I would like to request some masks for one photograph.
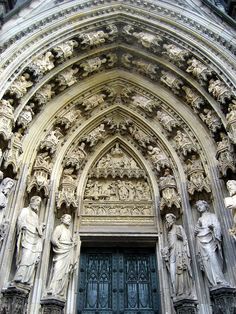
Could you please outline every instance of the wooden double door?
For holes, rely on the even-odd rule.
[[[160,314],[159,289],[155,254],[154,250],[146,249],[140,249],[136,250],[124,248],[98,249],[82,249],[80,261],[78,294],[77,307],[77,314]]]

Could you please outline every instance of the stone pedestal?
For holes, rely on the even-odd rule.
[[[2,289],[2,298],[0,308],[0,314],[4,314],[19,313],[23,314],[26,313],[27,306],[28,300],[29,290],[27,289],[22,288],[14,286],[11,286],[6,289]]]
[[[224,286],[218,286],[220,287],[215,287],[210,290],[210,292],[212,303],[213,313],[216,314],[220,314],[224,313],[225,314],[229,314],[236,313],[236,288]]]
[[[42,313],[45,314],[63,314],[64,312],[65,301],[63,300],[58,299],[55,297],[49,297],[42,300],[41,301]]]
[[[197,309],[197,301],[192,299],[177,299],[179,300],[174,300],[174,305],[176,312],[176,314],[196,314],[198,312]]]

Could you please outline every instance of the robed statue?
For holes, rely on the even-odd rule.
[[[229,180],[226,185],[230,196],[225,198],[224,200],[226,208],[231,210],[232,211],[233,219],[233,226],[229,231],[229,232],[234,238],[236,241],[236,181],[234,180]]]
[[[180,225],[176,225],[176,216],[170,213],[165,216],[166,221],[166,225],[168,232],[168,246],[162,249],[162,255],[165,260],[167,267],[169,271],[172,289],[172,295],[175,299],[182,298],[186,298],[191,299],[195,297],[194,285],[192,276],[191,261],[188,243],[186,234],[184,228]]]
[[[17,246],[16,263],[17,267],[15,275],[13,280],[14,282],[32,286],[36,267],[40,260],[42,249],[42,240],[43,232],[45,225],[39,223],[38,211],[40,207],[41,202],[41,198],[38,196],[33,196],[30,200],[29,206],[22,209],[18,217],[17,224]]]
[[[51,274],[47,291],[47,295],[48,294],[55,296],[59,296],[62,298],[66,297],[67,288],[70,274],[73,270],[75,264],[74,259],[75,254],[74,249],[77,243],[77,242],[72,239],[72,235],[69,229],[71,222],[71,215],[66,214],[61,217],[61,224],[56,227],[54,231],[51,239],[53,250],[53,262]]]

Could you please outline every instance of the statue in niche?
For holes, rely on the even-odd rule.
[[[176,216],[170,213],[165,216],[167,229],[168,229],[168,246],[162,250],[162,255],[167,265],[170,275],[173,296],[176,300],[176,298],[193,298],[195,294],[194,291],[194,286],[193,282],[191,265],[191,261],[188,243],[186,234],[184,228],[180,225],[176,225]]]
[[[45,228],[45,224],[40,224],[38,214],[41,202],[41,198],[38,196],[33,196],[30,200],[29,206],[22,209],[18,217],[17,224],[17,254],[16,259],[17,269],[14,277],[13,282],[27,285],[32,286],[33,283],[36,266],[39,263],[42,250],[42,243],[43,231]]]
[[[230,197],[226,197],[224,201],[225,201],[225,204],[226,208],[232,210],[233,220],[233,225],[232,229],[229,230],[230,233],[234,238],[236,241],[236,181],[234,180],[229,180],[226,185],[229,193]]]
[[[204,272],[208,280],[210,286],[214,287],[218,285],[224,285],[229,286],[224,277],[222,269],[223,269],[223,258],[221,242],[222,242],[222,234],[220,225],[219,221],[217,217],[214,213],[209,213],[209,205],[205,200],[200,200],[196,202],[197,209],[202,216],[199,218],[195,228],[196,246],[197,255],[199,260],[201,270]]]
[[[234,172],[236,171],[233,155],[233,148],[230,142],[229,137],[224,133],[222,132],[220,133],[221,141],[217,142],[217,150],[216,157],[219,163],[219,168],[223,175],[226,176],[227,174],[227,170],[230,169]]]
[[[49,283],[49,286],[47,290],[47,294],[64,298],[66,297],[67,288],[69,280],[69,274],[73,271],[75,263],[74,258],[74,248],[77,244],[75,240],[72,239],[72,235],[69,229],[71,222],[71,215],[66,214],[61,217],[61,224],[56,227],[54,231],[51,239],[53,250],[53,262],[51,275]]]
[[[0,185],[0,210],[4,210],[6,208],[8,200],[8,196],[12,190],[13,187],[15,183],[16,182],[12,179],[7,177],[3,179]]]

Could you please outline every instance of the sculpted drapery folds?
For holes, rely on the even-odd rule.
[[[166,220],[166,226],[168,230],[168,246],[162,250],[162,255],[166,262],[169,272],[171,281],[173,296],[175,298],[194,298],[194,288],[192,274],[191,265],[191,261],[188,243],[186,234],[184,228],[180,225],[176,225],[176,216],[173,214],[167,214],[165,218]]]
[[[236,241],[236,181],[234,180],[231,180],[227,181],[227,188],[230,195],[231,196],[224,199],[226,208],[231,210],[232,211],[233,219],[233,225],[232,229],[229,230],[230,233],[234,238]]]
[[[76,245],[76,241],[73,240],[71,232],[69,229],[71,222],[71,215],[66,214],[61,217],[61,224],[56,227],[53,233],[51,243],[52,241],[53,251],[54,252],[53,259],[53,263],[51,275],[48,289],[47,293],[54,296],[66,297],[66,292],[68,284],[70,274],[74,267],[74,248]]]
[[[207,202],[199,199],[196,203],[197,210],[200,212],[201,216],[198,220],[195,228],[196,244],[197,255],[199,260],[200,266],[207,278],[211,287],[214,287],[218,285],[228,285],[225,279],[222,271],[223,267],[223,257],[221,244],[222,238],[221,228],[218,219],[214,213],[209,213],[209,206]]]
[[[31,286],[33,284],[35,269],[37,264],[39,263],[42,250],[42,240],[43,232],[45,225],[39,222],[38,212],[41,202],[41,198],[38,196],[33,196],[30,200],[29,206],[22,209],[18,217],[17,224],[17,255],[16,259],[17,269],[14,277],[13,282],[24,284]]]

